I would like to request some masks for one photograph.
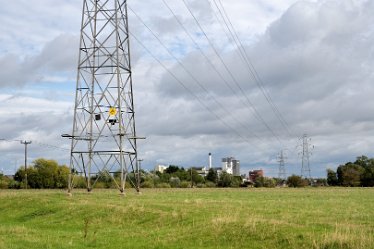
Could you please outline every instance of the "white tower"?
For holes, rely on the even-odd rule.
[[[213,154],[209,153],[209,169],[213,168],[212,167],[212,155]]]

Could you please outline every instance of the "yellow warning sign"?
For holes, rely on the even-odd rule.
[[[109,112],[110,116],[114,116],[118,113],[117,112],[116,108],[112,107],[110,107]]]

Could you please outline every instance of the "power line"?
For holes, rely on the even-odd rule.
[[[153,59],[159,63],[175,80],[190,94],[210,113],[214,116],[225,126],[231,130],[240,138],[245,142],[249,144],[258,149],[259,149],[256,145],[252,143],[244,137],[234,129],[226,122],[206,105],[200,98],[183,83],[176,75],[172,72],[154,55],[133,33],[129,31],[129,33],[146,51],[146,52],[150,54]]]
[[[260,90],[276,116],[288,134],[288,135],[292,136],[289,129],[289,126],[283,117],[283,116],[267,91],[262,80],[250,59],[247,52],[232,23],[221,1],[219,0],[217,1],[220,3],[222,10],[219,7],[216,0],[213,1],[221,16],[224,22],[227,29],[231,35],[232,39],[235,43],[238,48],[238,51],[241,57],[247,66],[248,71],[250,75],[255,82],[257,86]],[[222,27],[226,34],[227,34],[223,27]]]
[[[53,149],[53,150],[70,151],[70,150],[65,148],[49,144],[45,143],[43,143],[33,140],[33,144],[46,148]],[[23,140],[15,139],[11,140],[13,139],[6,139],[2,138],[1,140],[0,138],[0,141],[11,142],[23,142]]]
[[[243,95],[247,101],[247,103],[251,106],[256,118],[266,127],[277,140],[282,146],[282,142],[281,142],[279,137],[270,127],[262,117],[248,97],[240,85],[227,65],[224,61],[222,57],[217,50],[207,35],[205,31],[196,17],[188,5],[185,0],[182,0],[182,1],[190,14],[192,16],[200,30],[201,30],[208,42],[219,59],[232,79],[235,84]]]
[[[189,32],[185,26],[177,16],[170,6],[169,5],[165,0],[162,0],[165,5],[169,10],[172,14],[175,19],[179,24],[198,50],[202,55],[208,63],[220,78],[230,90],[234,92],[234,94],[236,94],[234,89],[232,89],[232,88],[228,82],[223,76],[220,72],[212,62],[193,37],[190,32]],[[255,136],[257,139],[262,140],[260,137],[255,134],[256,133],[251,132],[253,136]],[[240,123],[243,128],[245,126],[241,123]]]
[[[177,58],[155,33],[144,21],[136,12],[129,7],[130,12],[131,10],[134,14],[139,20],[148,30],[157,40],[160,44],[168,53],[182,68],[193,80],[199,87],[209,95],[211,93],[194,75],[181,61]],[[255,137],[259,140],[263,140],[261,138],[251,131],[239,120],[225,107],[213,96],[211,96],[211,99],[231,117],[235,121]],[[205,57],[216,70],[218,73],[218,71],[210,61],[207,56],[203,53],[201,49],[195,41],[193,40]],[[165,4],[168,8],[170,6],[163,0]],[[191,36],[189,37],[193,39]],[[223,79],[222,75],[221,76]]]

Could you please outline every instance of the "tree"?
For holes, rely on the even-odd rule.
[[[240,176],[233,176],[232,178],[231,187],[240,187],[242,184],[242,177]]]
[[[222,172],[219,177],[218,184],[216,184],[220,187],[230,187],[233,179],[232,175],[227,173],[228,172]]]
[[[35,188],[41,188],[40,183],[40,178],[36,170],[33,166],[28,166],[27,170],[28,182],[28,187]],[[22,168],[18,169],[16,173],[15,172],[14,180],[18,182],[20,188],[24,188],[25,182],[25,171],[24,167],[20,167]]]
[[[34,188],[67,188],[67,181],[69,173],[69,168],[66,166],[59,166],[57,162],[53,160],[49,160],[41,158],[34,161],[32,166],[27,167],[28,183],[29,187]],[[20,168],[15,175],[15,180],[21,184],[21,186],[24,181],[25,177],[25,168]]]
[[[0,174],[0,189],[4,189],[8,188],[10,181],[10,179],[2,174],[1,172]]]
[[[170,186],[173,188],[179,188],[181,183],[180,179],[177,177],[171,177],[169,183],[170,181]]]
[[[271,178],[260,176],[259,178],[258,176],[254,184],[255,187],[264,187],[271,188],[276,186],[276,180]]]
[[[361,178],[366,170],[360,165],[358,165],[350,162],[345,165],[342,165],[338,167],[337,171],[338,181],[341,186],[349,186],[353,187],[357,186],[361,186]]]
[[[178,166],[172,165],[170,165],[166,170],[165,168],[165,173],[171,174],[174,173],[178,172],[180,170]]]
[[[58,172],[58,167],[59,167],[57,162],[53,160],[49,160],[41,158],[40,159],[36,159],[33,163],[39,177],[38,181],[40,182],[41,188],[55,188],[57,184]]]
[[[360,166],[365,167],[369,164],[370,160],[367,156],[362,155],[362,156],[356,158],[356,161],[353,163]]]
[[[337,186],[338,184],[338,180],[336,171],[335,171],[331,169],[327,169],[327,184],[330,186]]]
[[[218,176],[217,171],[212,168],[210,168],[207,175],[206,176],[206,180],[214,183],[217,183],[218,179]]]
[[[356,165],[359,165],[363,167],[364,171],[361,176],[361,185],[365,187],[373,187],[374,185],[374,159],[370,159],[365,156],[361,156],[360,158],[359,156],[355,162]]]
[[[287,177],[287,185],[290,187],[295,187],[293,188],[300,187],[304,187],[308,185],[308,181],[304,179],[303,180],[300,176],[294,175]]]
[[[176,172],[172,174],[173,176],[177,177],[182,181],[187,181],[187,180],[189,177],[189,175],[187,171],[185,170],[183,169],[185,168],[182,168],[180,169]]]
[[[373,187],[374,185],[374,165],[369,165],[365,167],[364,170],[363,174],[361,176],[361,182],[362,186],[367,187]]]
[[[204,182],[204,178],[198,174],[198,172],[194,169],[192,168],[187,171],[188,175],[187,181],[192,182],[192,184],[196,185],[197,184],[202,183]],[[191,179],[192,176],[192,181]],[[191,171],[192,169],[192,173]]]

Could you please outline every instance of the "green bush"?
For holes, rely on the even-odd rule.
[[[53,160],[49,160],[41,158],[34,160],[32,165],[27,168],[28,187],[33,188],[41,189],[42,188],[66,188],[69,181],[67,181],[70,170],[67,166],[62,165],[58,165],[57,161]],[[26,173],[24,168],[20,168],[15,174],[15,180],[22,184],[25,180]]]
[[[156,188],[171,188],[170,184],[168,183],[160,183],[156,185]]]
[[[180,184],[180,188],[190,188],[191,186],[190,182],[186,181],[182,181]]]
[[[271,178],[265,177],[258,177],[255,182],[254,185],[256,187],[263,187],[272,188],[276,186],[276,180]]]
[[[195,187],[200,188],[205,188],[206,187],[204,183],[199,183],[195,185],[197,186]]]
[[[169,181],[170,186],[173,188],[179,188],[180,186],[181,181],[180,180],[178,177],[171,177]]]
[[[308,185],[309,184],[308,180],[304,179],[303,179],[299,176],[293,175],[289,177],[288,177],[287,181],[287,185],[290,187],[295,187],[293,188],[300,187],[304,187]]]
[[[239,176],[233,176],[230,186],[231,187],[237,188],[241,186],[242,182],[242,178]]]
[[[212,188],[216,187],[216,184],[214,182],[208,181],[205,183],[205,186],[208,188]]]
[[[225,172],[222,172],[219,177],[218,183],[218,187],[230,187],[233,180],[233,176]]]
[[[152,181],[146,180],[148,181],[144,181],[141,185],[141,188],[153,188],[154,187],[154,183]]]
[[[20,189],[21,187],[21,186],[20,182],[13,180],[11,180],[8,184],[8,188],[11,189]]]
[[[0,189],[7,189],[9,184],[10,180],[9,178],[1,174],[0,175]]]

